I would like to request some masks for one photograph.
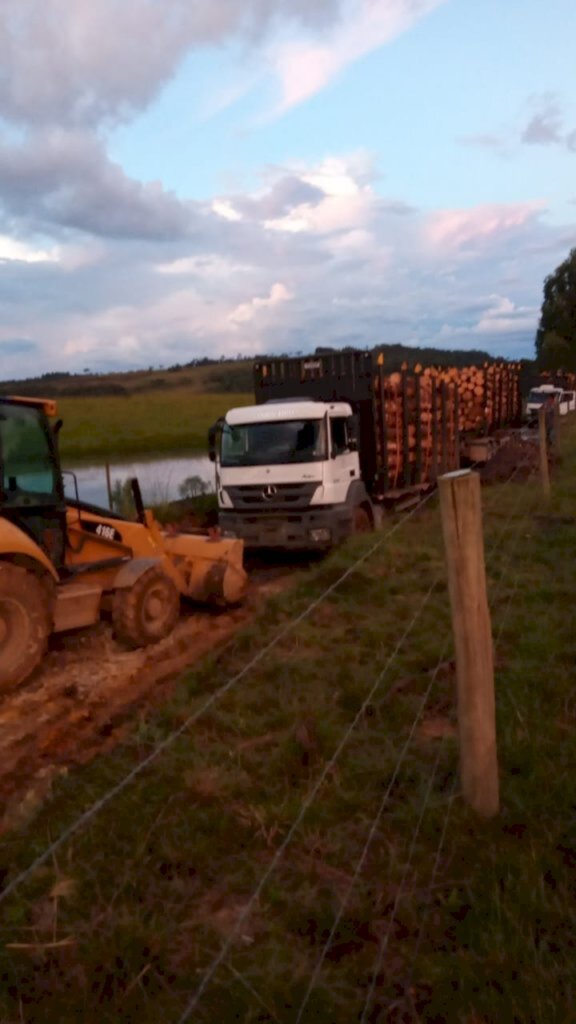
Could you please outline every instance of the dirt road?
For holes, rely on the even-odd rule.
[[[49,793],[54,778],[73,765],[87,762],[97,754],[114,746],[138,720],[139,714],[165,701],[178,674],[224,644],[252,616],[268,595],[288,586],[293,578],[290,568],[285,565],[252,566],[249,591],[243,606],[227,612],[214,612],[184,607],[182,616],[172,636],[151,648],[131,651],[114,640],[110,624],[102,622],[97,627],[52,637],[49,650],[40,668],[27,683],[0,701],[0,833],[24,823]]]

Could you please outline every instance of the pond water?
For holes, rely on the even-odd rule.
[[[206,492],[215,490],[214,466],[207,457],[193,452],[188,455],[168,456],[154,456],[132,461],[109,461],[112,487],[134,477],[138,477],[145,505],[158,504],[181,497],[180,486],[189,478],[197,477],[203,482]],[[88,464],[75,464],[64,460],[64,480],[66,497],[75,498],[75,487],[73,479],[66,471],[71,471],[75,474],[78,486],[78,494],[81,500],[107,508],[108,502],[105,461]]]

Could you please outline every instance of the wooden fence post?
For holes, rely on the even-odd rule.
[[[462,792],[467,803],[479,814],[485,817],[497,815],[499,808],[499,788],[496,738],[493,651],[490,614],[487,600],[479,475],[469,469],[446,474],[439,479],[442,524],[447,563],[456,659],[458,718]]]
[[[543,493],[546,498],[550,498],[550,480],[546,426],[546,411],[543,405],[538,410],[539,442],[540,464],[540,473]]]

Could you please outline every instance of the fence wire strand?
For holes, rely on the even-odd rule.
[[[432,897],[432,892],[436,884],[442,855],[454,804],[459,795],[457,791],[459,780],[459,773],[455,772],[440,835],[435,854],[429,882],[425,893],[424,906],[421,916],[420,925],[412,956],[412,965],[406,989],[409,993],[412,986],[414,975],[414,967],[420,952],[421,945],[423,940],[426,922],[429,913]]]
[[[355,571],[373,555],[408,521],[429,502],[437,491],[432,491],[400,519],[361,556],[299,614],[280,629],[276,635],[248,661],[246,665],[209,696],[200,707],[190,714],[181,725],[155,746],[151,752],[117,783],[92,804],[37,856],[31,864],[23,870],[0,891],[0,905],[31,875],[44,864],[71,838],[122,792],[146,769],[151,765],[208,710],[231,690],[279,643],[304,620]]]
[[[437,490],[432,490],[407,512],[333,583],[327,588],[297,616],[283,627],[243,668],[209,696],[204,703],[162,741],[154,746],[150,753],[117,783],[92,804],[56,838],[47,847],[28,867],[24,869],[0,891],[0,905],[7,900],[26,879],[42,866],[71,838],[95,817],[142,773],[149,767],[208,710],[238,683],[287,635],[303,621],[359,567],[373,555],[407,522],[437,494]]]
[[[296,1020],[296,1024],[300,1024],[305,1008],[321,970],[324,961],[332,943],[352,892],[357,883],[363,868],[371,845],[375,837],[380,824],[402,764],[408,751],[418,724],[428,702],[432,689],[450,646],[448,641],[444,646],[440,657],[421,701],[407,737],[395,765],[393,772],[372,823],[360,856],[356,864],[354,871],[341,902],[333,924],[312,975]]]
[[[300,810],[282,842],[275,852],[270,863],[262,875],[248,902],[240,915],[218,954],[207,971],[197,991],[178,1020],[178,1024],[184,1024],[196,1008],[201,997],[228,953],[232,945],[256,903],[266,883],[279,862],[326,779],[332,771],[338,758],[374,696],[395,658],[413,629],[430,599],[440,578],[436,577],[430,586],[412,618],[388,658],[384,667],[375,680],[357,713],[341,738],[333,754],[320,773],[314,785],[302,803]]]
[[[319,975],[324,961],[332,943],[346,906],[363,868],[368,852],[378,828],[393,786],[414,734],[417,724],[421,717],[429,698],[434,683],[451,645],[451,639],[445,643],[439,659],[410,730],[408,737],[400,753],[391,779],[372,824],[360,857],[356,865],[351,881],[341,902],[331,930],[318,960],[307,989],[295,1023],[300,1024],[304,1011]],[[487,554],[487,558],[493,556],[502,543],[521,500],[522,495],[507,518],[505,525]],[[416,828],[416,835],[421,827],[423,814],[428,802],[430,793],[429,792]],[[504,484],[510,483],[517,474],[520,467],[516,467]],[[393,911],[390,926],[393,922],[397,906],[396,901]],[[414,845],[413,841],[408,858],[409,865]],[[404,875],[399,891],[401,893],[406,875]]]
[[[425,921],[428,913],[432,890],[436,881],[441,855],[454,802],[457,795],[456,789],[458,784],[459,775],[456,771],[454,778],[438,846],[434,860],[434,864],[427,892],[426,911],[422,918],[412,957],[413,965],[419,954],[424,931]],[[377,978],[380,972],[382,964],[406,879],[415,845],[413,837],[407,860],[407,865],[397,892],[391,916],[383,943],[380,947],[370,989],[366,1001],[360,1024],[365,1024],[366,1016],[372,1000]],[[498,549],[504,538],[513,519],[519,504],[517,502],[508,517],[503,530],[491,548],[489,556],[493,555]],[[521,535],[518,533],[504,564],[506,568],[510,565]],[[496,589],[495,599],[502,587],[506,578],[506,573],[502,572],[501,580]],[[413,835],[417,836],[421,826],[423,815],[422,811]],[[506,616],[511,606],[512,594],[506,606]],[[504,619],[502,620],[498,634],[498,639],[501,634]],[[410,992],[411,983],[405,989]]]
[[[303,803],[299,814],[290,828],[283,842],[277,850],[270,864],[264,873],[238,920],[232,933],[226,941],[205,975],[197,991],[185,1008],[184,1012],[178,1020],[178,1024],[183,1024],[190,1019],[190,1015],[196,1008],[204,992],[227,955],[237,934],[243,926],[270,876],[283,855],[305,814],[315,798],[324,780],[332,769],[336,760],[383,678],[407,637],[414,627],[430,598],[439,578],[438,576],[429,589],[411,622],[403,634],[373,686],[365,701],[309,795]],[[490,553],[492,554],[504,537],[511,518],[509,515],[504,528]],[[401,754],[403,759],[421,713],[421,708],[413,724],[410,736]],[[520,467],[516,467],[504,483],[504,487],[515,478]],[[370,831],[370,841],[367,845],[366,853],[377,827],[374,823]],[[322,953],[323,960],[329,947],[329,941]],[[360,873],[361,868],[354,874],[354,882]],[[440,659],[436,673],[442,663]],[[310,990],[306,994],[305,998],[309,998]],[[386,803],[384,799],[381,813]],[[298,1016],[297,1023],[301,1020]]]
[[[400,901],[410,870],[417,841],[429,802],[440,761],[443,744],[441,743],[438,748],[417,822],[413,832],[400,883],[396,891],[391,913],[386,931],[380,944],[370,984],[361,1018],[359,1024],[365,1024],[366,1017],[372,1000],[377,981],[387,949]]]

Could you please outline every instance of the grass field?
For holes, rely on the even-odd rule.
[[[450,658],[450,624],[438,511],[434,501],[369,554],[375,538],[361,536],[301,578],[294,590],[271,598],[259,618],[220,654],[187,675],[162,713],[142,722],[122,748],[62,780],[52,801],[23,833],[5,838],[0,855],[7,879],[32,861],[56,836],[193,714],[199,717],[159,758],[67,842],[2,906],[0,1020],[41,1024],[82,1022],[148,1024],[165,1021],[236,1022],[335,1024],[357,1021],[483,1024],[567,1024],[574,1019],[576,823],[574,813],[574,605],[576,598],[576,425],[563,426],[563,463],[556,473],[552,503],[544,508],[535,482],[498,485],[484,491],[487,568],[496,647],[497,701],[502,812],[494,822],[478,821],[458,797],[453,667]],[[239,673],[284,629],[281,639],[202,714],[206,698]],[[286,628],[347,569],[349,575],[292,629]],[[227,951],[213,977],[206,972],[223,948]],[[206,987],[193,1010],[194,994],[206,979]]]
[[[81,459],[129,456],[146,453],[159,453],[196,450],[205,452],[207,448],[207,432],[212,423],[232,406],[249,404],[253,399],[249,394],[203,394],[187,388],[178,388],[168,391],[153,391],[122,396],[59,398],[58,409],[64,423],[60,438],[61,453],[65,459]]]

